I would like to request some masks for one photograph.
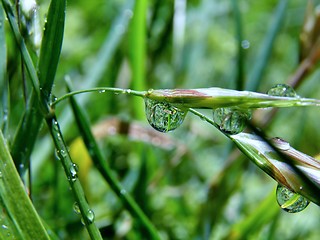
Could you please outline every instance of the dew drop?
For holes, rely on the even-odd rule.
[[[166,132],[174,130],[180,126],[183,122],[187,112],[172,105],[168,103],[162,102],[157,101],[146,98],[145,101],[145,110],[147,119],[150,125],[155,129],[161,132]]]
[[[287,188],[279,184],[278,185],[276,191],[276,195],[277,201],[280,207],[285,211],[291,213],[295,213],[299,212],[303,210],[308,206],[310,202],[304,197],[298,194],[293,192]]]
[[[78,203],[76,201],[73,205],[73,209],[76,214],[81,214],[80,208]]]
[[[284,84],[278,84],[274,86],[266,93],[271,96],[289,97],[298,97],[298,96],[295,91],[291,86]]]
[[[215,123],[219,125],[220,129],[224,132],[228,134],[237,134],[243,131],[246,125],[246,123],[251,117],[251,111],[246,111],[237,109],[227,108],[218,108],[214,110],[213,115],[213,119]]]
[[[121,195],[124,195],[128,192],[124,189],[121,189],[120,192]]]
[[[1,170],[0,172],[0,180],[2,177],[3,176]]]
[[[93,223],[95,218],[95,214],[94,214],[93,210],[89,209],[86,215],[87,219],[89,223],[89,224]]]
[[[290,147],[291,147],[289,143],[282,139],[278,137],[273,138],[271,139],[277,149],[278,148],[280,150],[286,151],[290,149]]]
[[[70,168],[70,178],[71,176],[70,180],[73,182],[74,182],[78,179],[77,178],[78,167],[74,162]]]
[[[101,93],[105,93],[105,90],[100,90],[97,92]]]

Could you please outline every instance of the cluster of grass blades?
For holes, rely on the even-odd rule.
[[[310,205],[320,205],[320,164],[318,160],[294,148],[291,144],[268,130],[281,126],[272,122],[277,116],[278,109],[319,109],[320,99],[300,96],[294,91],[313,70],[319,58],[318,33],[319,20],[312,5],[308,5],[301,41],[300,63],[287,84],[277,84],[264,93],[260,93],[264,70],[267,67],[289,3],[285,0],[280,1],[271,15],[273,19],[264,39],[255,67],[250,70],[246,81],[245,54],[249,42],[243,40],[243,17],[237,0],[230,1],[236,32],[236,60],[235,90],[224,87],[194,88],[182,81],[184,61],[177,56],[184,51],[182,38],[186,8],[186,2],[177,0],[172,3],[153,2],[154,13],[148,17],[148,2],[128,0],[114,21],[97,54],[83,63],[87,67],[82,73],[70,74],[64,82],[57,82],[60,77],[58,67],[68,57],[61,55],[66,23],[66,0],[50,1],[45,20],[40,47],[31,38],[41,23],[35,21],[39,7],[35,4],[29,13],[24,13],[19,1],[1,0],[0,17],[0,85],[1,89],[0,174],[0,200],[2,211],[0,217],[0,239],[59,239],[63,238],[118,239],[238,239],[255,238],[268,231],[266,239],[271,239],[277,232],[281,209],[289,213],[300,213]],[[262,197],[256,197],[246,205],[247,198],[241,196],[242,175],[248,172],[248,159],[277,182],[276,190]],[[155,73],[164,66],[161,51],[169,51],[165,41],[171,30],[175,55],[173,63],[177,69],[176,78],[178,88],[162,89],[160,84],[153,89],[146,90],[150,84],[146,78],[147,74]],[[223,150],[214,147],[214,158],[224,155],[229,160],[216,169],[210,167],[215,163],[196,163],[195,159],[209,159],[212,140],[193,126],[194,122],[204,122],[209,126],[205,131],[213,129],[225,140]],[[127,76],[129,67],[133,81],[108,84],[112,87],[97,87],[107,70],[109,83],[119,75]],[[15,96],[10,96],[14,78],[21,78],[22,97],[15,106]],[[102,116],[101,107],[106,107],[108,114],[118,116],[102,121],[100,128],[92,128],[91,121]],[[21,56],[13,58],[19,63],[19,73],[10,73],[11,48]],[[238,209],[235,216],[231,214],[227,204],[241,198],[235,205]],[[120,60],[123,48],[129,52],[128,59]],[[197,141],[189,135],[192,131],[201,140]],[[128,28],[128,43],[122,39]],[[79,1],[79,7],[87,6],[85,1]],[[259,183],[247,182],[248,188]],[[213,179],[209,177],[212,171],[217,171]],[[153,129],[143,125],[146,120]],[[53,95],[53,88],[58,93],[61,97]],[[74,91],[75,79],[80,79]],[[173,135],[162,135],[175,130]],[[97,8],[100,4],[94,3],[92,7]],[[159,21],[159,15],[167,20]],[[67,86],[66,94],[61,86]],[[298,232],[290,236],[299,237]],[[308,232],[301,236],[312,236]],[[150,39],[150,47],[145,43]],[[263,177],[255,177],[261,182]],[[115,0],[114,7],[119,7]],[[106,102],[101,104],[101,97]]]

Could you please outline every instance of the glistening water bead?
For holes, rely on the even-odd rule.
[[[244,111],[246,110],[242,110],[230,108],[218,108],[214,110],[213,115],[213,119],[215,123],[219,125],[220,130],[228,134],[237,134],[243,131],[246,125],[246,123],[251,117],[251,112],[250,110]]]
[[[166,132],[174,130],[182,124],[187,113],[187,111],[185,111],[165,102],[161,102],[146,98],[145,99],[145,110],[147,119],[150,125],[155,129],[161,132]]]
[[[296,97],[298,96],[295,91],[291,86],[284,84],[278,84],[274,86],[266,93],[271,96],[289,97]]]
[[[303,210],[308,206],[310,202],[305,198],[302,196],[298,194],[293,192],[287,188],[279,184],[278,184],[276,192],[276,195],[277,201],[280,207],[284,210],[290,213],[295,213],[299,212]]]

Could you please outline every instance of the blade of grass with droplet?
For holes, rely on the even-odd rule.
[[[84,113],[79,106],[73,97],[71,97],[70,100],[76,121],[85,144],[95,165],[101,174],[106,180],[116,195],[120,198],[122,202],[126,207],[129,212],[138,219],[141,224],[150,235],[151,239],[160,239],[156,229],[151,222],[128,192],[125,192],[125,195],[123,192],[123,188],[120,183],[113,174],[110,168],[105,160],[96,142],[90,129],[90,125]],[[70,91],[70,83],[68,83],[68,91]]]
[[[66,2],[65,0],[60,0],[56,1],[51,1],[50,8],[49,6],[47,21],[45,26],[45,30],[41,45],[41,49],[38,68],[39,78],[42,96],[42,102],[45,106],[48,104],[55,75],[59,59],[63,37]],[[37,99],[33,93],[28,105],[29,107],[25,112],[15,136],[12,146],[12,154],[17,166],[24,165],[25,169],[20,169],[22,174],[24,170],[28,168],[28,164],[29,158],[34,146],[42,121],[43,117],[38,106]],[[28,136],[28,142],[25,141],[25,136]]]
[[[287,0],[281,0],[278,4],[274,14],[273,13],[271,25],[269,29],[266,34],[265,38],[261,45],[260,51],[256,58],[254,66],[250,72],[248,78],[247,84],[246,85],[246,89],[252,91],[256,91],[258,88],[263,78],[262,76],[264,72],[270,58],[272,51],[273,46],[275,42],[276,37],[282,25],[288,2]]]
[[[246,155],[260,168],[279,183],[296,193],[300,194],[316,204],[320,205],[319,197],[320,193],[320,162],[307,155],[296,150],[288,144],[286,149],[278,148],[266,139],[254,134],[242,133],[235,135],[230,135],[229,138],[234,141],[238,148]]]
[[[16,228],[19,234],[22,239],[50,239],[38,215],[25,191],[24,186],[19,176],[15,167],[8,148],[6,141],[3,135],[1,130],[0,132],[0,177],[0,195],[5,208],[4,210],[13,220],[15,226],[11,226]]]
[[[242,108],[242,109],[253,108],[280,107],[307,106],[320,106],[320,100],[297,97],[288,97],[272,96],[265,94],[247,91],[241,91],[219,88],[202,88],[197,89],[167,89],[151,90],[146,93],[145,97],[158,101],[171,103],[177,107],[186,108],[209,108],[211,109],[227,107]]]
[[[146,23],[147,1],[145,0],[141,0],[135,2],[133,17],[130,27],[130,61],[132,69],[132,81],[131,85],[133,89],[138,90],[142,90],[146,89],[145,77],[146,53]],[[139,119],[144,119],[143,103],[142,103],[141,99],[133,99],[134,112],[136,115],[135,117]]]
[[[112,24],[112,26],[104,41],[104,42],[99,51],[93,59],[92,64],[86,68],[86,72],[82,79],[79,83],[84,89],[96,86],[103,76],[105,69],[109,67],[111,61],[121,41],[126,35],[123,34],[127,28],[130,19],[130,15],[128,14],[128,10],[132,9],[133,4],[134,0],[127,0],[123,6],[121,13],[115,20]],[[38,171],[42,163],[42,159],[46,159],[51,151],[50,152],[51,144],[49,136],[42,139],[42,140],[39,146],[42,149],[47,149],[44,151],[40,151],[34,152],[34,172]],[[68,128],[72,123],[71,113],[68,108],[62,111],[60,118],[60,123],[68,129]],[[84,105],[90,99],[90,95],[83,95],[78,97],[79,105]],[[118,31],[120,26],[123,31]]]

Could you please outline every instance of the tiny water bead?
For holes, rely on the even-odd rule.
[[[230,108],[218,108],[214,110],[213,115],[213,119],[215,123],[219,125],[220,130],[228,134],[237,134],[243,131],[246,125],[246,123],[251,117],[251,112],[250,110],[244,111],[246,110],[242,110]]]
[[[271,96],[289,97],[298,97],[298,96],[295,91],[291,86],[284,84],[278,84],[274,86],[266,93]]]
[[[76,201],[73,205],[73,209],[76,214],[80,214],[81,213],[79,205]]]
[[[69,172],[70,170],[70,175],[71,179],[70,180],[74,182],[75,180],[76,182],[77,178],[78,166],[74,163],[73,162],[72,167],[71,165]]]
[[[145,110],[147,119],[150,125],[155,129],[161,132],[166,132],[174,130],[180,126],[183,122],[187,113],[187,111],[183,110],[165,102],[161,102],[146,98],[145,99]]]
[[[86,215],[87,219],[89,223],[89,224],[93,223],[95,218],[95,214],[94,214],[93,210],[89,209]]]
[[[272,138],[271,140],[275,147],[279,149],[280,150],[287,151],[291,148],[290,143],[289,143],[282,139],[278,137],[274,137],[276,138]]]
[[[291,213],[295,213],[299,212],[303,210],[308,206],[310,202],[304,197],[298,194],[293,192],[287,188],[279,184],[278,185],[276,191],[276,195],[277,201],[279,205],[283,210],[288,212]]]

